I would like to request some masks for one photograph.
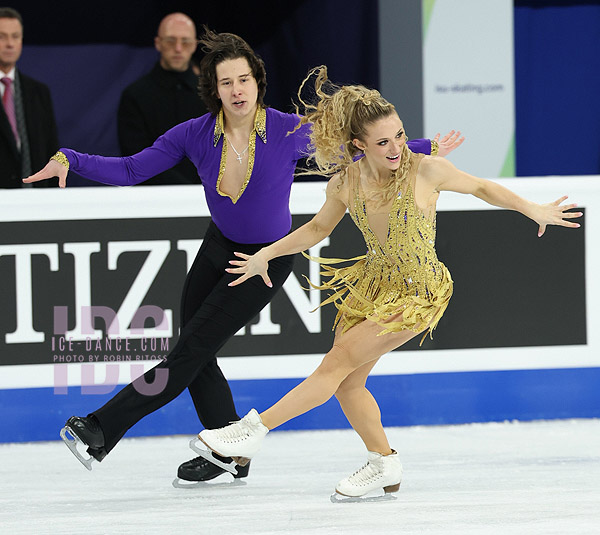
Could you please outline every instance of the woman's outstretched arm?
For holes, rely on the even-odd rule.
[[[307,223],[285,237],[262,249],[252,256],[240,253],[234,253],[240,260],[233,260],[229,263],[237,267],[227,268],[227,272],[241,276],[228,285],[235,286],[256,275],[260,275],[268,287],[272,286],[268,274],[268,263],[271,259],[281,256],[298,253],[307,249],[318,243],[328,236],[342,219],[347,207],[343,199],[345,188],[341,187],[340,178],[336,175],[329,182],[327,186],[327,197],[325,203],[316,215]]]
[[[419,171],[419,176],[426,181],[434,191],[453,191],[458,193],[471,194],[492,205],[520,212],[534,221],[539,225],[538,236],[542,237],[548,225],[556,225],[571,228],[579,228],[579,224],[568,220],[584,215],[580,212],[566,212],[578,206],[574,204],[562,204],[568,197],[564,196],[552,202],[544,204],[539,204],[523,198],[496,182],[473,176],[458,169],[450,162],[441,158],[425,158],[421,164]]]

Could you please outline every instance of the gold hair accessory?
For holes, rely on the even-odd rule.
[[[60,151],[57,151],[50,159],[50,160],[54,160],[66,167],[68,171],[70,165],[68,159],[64,153]]]
[[[433,156],[437,156],[439,151],[439,146],[438,142],[432,139],[431,142],[431,146],[430,155]]]

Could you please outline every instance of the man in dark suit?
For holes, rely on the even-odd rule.
[[[0,8],[0,95],[3,101],[0,110],[0,188],[23,188],[22,178],[28,176],[35,170],[43,166],[59,147],[56,124],[50,93],[47,86],[23,74],[15,67],[22,51],[23,25],[21,15],[14,8]]]
[[[189,119],[203,115],[207,111],[197,93],[198,78],[191,66],[191,58],[197,47],[198,42],[194,22],[187,16],[181,13],[173,13],[166,16],[160,23],[155,41],[155,47],[161,56],[152,71],[126,88],[122,94],[118,114],[118,132],[121,151],[124,156],[134,154],[151,145],[161,135],[174,126]],[[144,182],[144,185],[200,184],[197,171],[189,160],[185,160],[173,168]]]

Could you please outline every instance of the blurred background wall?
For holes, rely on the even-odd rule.
[[[158,57],[152,46],[159,20],[168,13],[180,10],[193,18],[199,29],[203,23],[215,30],[240,34],[261,54],[267,66],[268,78],[267,104],[291,112],[291,100],[308,69],[319,64],[328,64],[331,78],[340,83],[359,83],[375,87],[403,87],[402,101],[395,100],[395,92],[389,97],[398,107],[412,137],[431,136],[435,133],[423,131],[422,80],[418,77],[422,64],[422,14],[436,10],[436,0],[307,0],[235,2],[231,3],[202,1],[94,2],[61,1],[44,3],[24,0],[10,4],[22,13],[25,25],[25,46],[19,68],[50,86],[56,110],[61,144],[85,152],[117,156],[116,113],[121,90],[150,69]],[[600,75],[600,3],[596,0],[515,0],[513,4],[514,26],[514,81],[516,140],[516,176],[558,174],[595,174],[600,172]],[[455,51],[452,38],[438,53],[450,61]],[[495,141],[494,123],[485,134],[491,146]],[[482,137],[482,132],[466,132],[469,136]],[[395,85],[389,86],[389,76],[396,76]]]

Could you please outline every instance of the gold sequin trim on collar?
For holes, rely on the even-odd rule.
[[[220,110],[216,120],[213,141],[215,148],[222,137],[223,139],[221,158],[219,168],[219,173],[216,184],[216,190],[219,195],[230,198],[235,205],[244,192],[250,180],[253,170],[255,159],[256,139],[257,134],[265,145],[267,141],[266,132],[266,110],[262,107],[258,107],[255,118],[254,125],[255,136],[251,134],[249,139],[248,160],[248,165],[246,175],[243,183],[238,194],[234,197],[220,190],[220,184],[224,174],[227,160],[227,143],[224,135],[223,114],[222,109]]]
[[[267,143],[266,122],[266,111],[264,107],[259,107],[255,119],[255,123],[254,127],[257,134],[265,144]]]
[[[266,109],[259,106],[255,116],[254,129],[264,143],[267,144],[266,121]],[[217,116],[213,136],[213,146],[216,147],[220,139],[224,135],[223,112],[222,107]]]

